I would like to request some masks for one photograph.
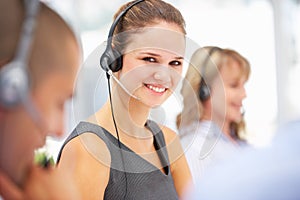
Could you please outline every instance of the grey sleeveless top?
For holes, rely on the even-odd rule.
[[[118,145],[118,140],[106,130],[98,125],[86,122],[80,122],[63,144],[58,156],[57,163],[59,162],[63,148],[69,141],[81,134],[86,132],[90,132],[95,134],[104,141],[110,152],[111,156],[110,176],[109,179],[108,184],[105,190],[104,199],[111,200],[117,199],[116,200],[126,199],[135,200],[133,199],[142,200],[174,200],[178,199],[178,195],[175,189],[173,179],[170,170],[170,166],[164,137],[162,132],[158,125],[155,122],[148,120],[144,127],[148,128],[152,133],[154,138],[153,143],[162,165],[164,173],[159,169],[120,142],[121,150]]]

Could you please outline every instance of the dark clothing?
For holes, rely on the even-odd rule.
[[[58,163],[60,158],[62,150],[67,143],[74,138],[83,133],[90,132],[95,134],[104,141],[110,152],[111,158],[110,175],[108,184],[105,190],[104,199],[113,200],[127,199],[134,200],[134,199],[141,200],[175,200],[179,198],[175,189],[173,179],[170,170],[170,166],[164,136],[161,130],[155,122],[148,120],[145,126],[153,133],[154,141],[153,143],[162,165],[164,173],[159,169],[120,142],[121,152],[119,147],[118,140],[106,130],[98,125],[86,122],[80,122],[78,125],[67,139],[61,149],[58,158]]]

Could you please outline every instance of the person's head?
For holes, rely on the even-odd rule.
[[[181,92],[183,96],[184,106],[182,114],[178,118],[178,122],[184,122],[180,125],[185,125],[195,120],[203,119],[216,121],[220,124],[225,123],[229,123],[234,130],[235,134],[238,134],[238,129],[244,124],[243,119],[243,113],[241,112],[243,99],[246,97],[246,92],[244,86],[249,77],[250,71],[250,66],[248,61],[244,57],[234,50],[215,47],[204,47],[195,51],[191,59],[190,63]],[[196,94],[198,103],[195,107],[195,103],[190,102]],[[197,119],[189,113],[193,111],[199,114]]]
[[[124,80],[127,88],[138,96],[141,97],[143,102],[151,106],[158,105],[169,96],[174,87],[177,83],[182,69],[183,57],[185,49],[185,22],[180,12],[170,4],[160,0],[146,0],[137,4],[130,8],[117,24],[113,35],[112,44],[113,49],[119,52],[122,56],[122,65],[121,69],[117,71],[117,75],[120,80]],[[134,2],[129,2],[121,7],[116,13],[114,19],[126,8]],[[157,102],[145,95],[145,90],[152,93],[156,96]],[[153,69],[155,65],[158,66],[154,72]],[[176,80],[174,77],[172,74],[177,74]],[[134,80],[130,78],[128,77],[134,77]]]
[[[0,169],[6,173],[17,183],[21,185],[26,178],[26,169],[32,164],[34,155],[33,154],[35,149],[43,146],[47,135],[61,136],[64,129],[64,102],[71,97],[73,92],[73,85],[81,57],[81,51],[80,46],[75,35],[71,29],[60,16],[41,2],[36,19],[36,27],[34,30],[32,42],[29,50],[27,68],[30,82],[28,95],[40,118],[41,124],[34,120],[27,107],[21,103],[11,108],[0,104]],[[0,66],[0,71],[13,60],[17,51],[18,43],[21,37],[22,27],[26,15],[24,2],[17,0],[7,0],[0,3]]]

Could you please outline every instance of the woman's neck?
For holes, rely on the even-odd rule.
[[[126,97],[122,97],[116,94],[112,97],[113,113],[118,130],[121,135],[123,133],[132,137],[149,137],[148,133],[145,129],[145,125],[149,116],[150,108],[146,106],[139,101],[133,98]],[[110,101],[108,101],[100,111],[98,117],[100,121],[104,120],[101,118],[105,118],[105,124],[109,126],[113,130],[114,128]]]
[[[201,120],[204,120],[211,121],[217,125],[225,136],[232,141],[234,141],[234,140],[231,135],[231,131],[230,122],[223,118],[219,118],[216,116],[212,117],[210,114],[206,113],[205,112],[201,118]]]

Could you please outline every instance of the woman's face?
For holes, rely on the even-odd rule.
[[[246,95],[245,87],[246,77],[243,73],[240,65],[236,61],[232,61],[229,65],[226,65],[221,68],[220,73],[221,79],[217,78],[212,87],[212,95],[213,109],[216,116],[221,117],[227,122],[238,122],[242,119],[242,115],[241,111],[242,107],[242,102]]]
[[[131,41],[126,48],[123,58],[123,68],[120,70],[118,75],[120,80],[134,95],[138,97],[141,102],[150,107],[154,107],[162,104],[172,93],[175,89],[181,76],[185,46],[185,37],[178,25],[162,22],[153,26],[144,28],[143,31],[131,36]]]

